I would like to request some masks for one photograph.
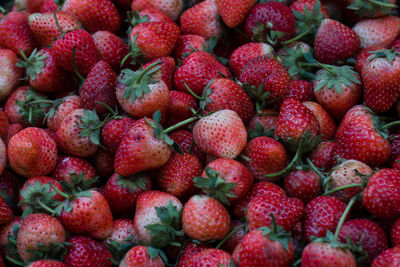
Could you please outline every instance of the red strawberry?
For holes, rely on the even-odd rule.
[[[158,0],[154,1],[150,0],[133,0],[131,4],[131,7],[132,11],[141,10],[152,7],[161,11],[167,14],[171,19],[176,20],[178,17],[183,7],[183,1],[181,0],[167,0],[169,1],[162,0]]]
[[[170,90],[174,89],[173,88],[173,77],[176,67],[175,60],[171,57],[167,56],[165,57],[161,57],[154,60],[143,65],[141,69],[146,69],[146,68],[154,63],[159,62],[160,69],[161,75],[160,79],[163,80]]]
[[[195,195],[188,200],[184,207],[182,215],[182,226],[185,233],[187,235],[191,238],[201,241],[218,240],[223,238],[228,234],[231,221],[229,214],[225,207],[215,199],[208,196],[200,195]]]
[[[261,195],[252,199],[249,203],[247,209],[246,216],[248,224],[249,230],[254,230],[260,227],[266,226],[270,227],[273,223],[271,218],[271,214],[273,215],[276,221],[276,224],[280,226],[287,231],[293,230],[297,222],[302,218],[304,209],[303,204],[301,200],[296,198],[278,197],[271,196],[267,195]]]
[[[54,260],[38,260],[29,264],[28,267],[67,267],[67,265],[61,262]]]
[[[60,156],[57,161],[56,167],[54,169],[52,173],[52,177],[59,181],[63,181],[67,183],[72,183],[72,175],[81,176],[84,180],[88,180],[96,177],[96,173],[94,167],[90,163],[84,159],[76,157],[68,156]]]
[[[38,128],[30,127],[23,130],[14,135],[9,142],[8,147],[8,159],[12,169],[20,175],[27,177],[46,175],[50,173],[54,168],[56,164],[57,150],[55,141],[43,130]]]
[[[7,117],[6,113],[2,110],[0,108],[0,138],[4,138],[3,139],[7,137],[7,130],[9,126],[8,118]]]
[[[133,125],[135,121],[132,117],[124,117],[111,120],[103,127],[102,132],[102,138],[105,146],[110,153],[115,154],[124,136],[130,129]]]
[[[147,60],[152,60],[156,59],[160,57],[167,56],[172,52],[178,39],[180,32],[179,27],[175,23],[169,22],[145,22],[141,23],[133,28],[130,34],[130,40],[132,44],[133,51],[130,53],[135,53],[137,49]],[[137,55],[133,54],[134,58]]]
[[[114,33],[118,31],[120,24],[120,19],[117,10],[110,0],[96,0],[92,1],[86,0],[66,0],[62,6],[62,10],[72,15],[78,19],[85,29],[92,33],[102,30],[108,31]]]
[[[362,246],[363,251],[367,253],[368,257],[364,262],[367,264],[370,264],[374,258],[375,258],[381,253],[388,248],[388,242],[385,231],[381,227],[380,225],[373,221],[365,219],[356,219],[345,222],[341,228],[338,237],[340,242],[346,243],[346,239],[349,238],[353,243],[360,242]]]
[[[35,256],[32,252],[40,252],[39,243],[40,245],[48,248],[50,253],[53,246],[57,247],[61,243],[65,242],[66,238],[66,232],[63,226],[58,219],[54,218],[49,215],[41,213],[34,214],[29,214],[24,220],[20,229],[18,233],[17,242],[18,253],[23,261],[29,260]]]
[[[132,22],[135,22],[132,24],[138,24],[144,22],[174,22],[167,14],[160,10],[156,8],[152,7],[148,7],[143,9],[138,13],[138,15],[139,19],[138,20],[135,13],[137,12],[133,13],[133,17]],[[145,18],[147,15],[147,19]]]
[[[296,170],[289,173],[285,178],[284,183],[284,187],[285,191],[289,197],[295,197],[301,199],[305,203],[307,203],[322,193],[322,189],[321,180],[318,174],[311,170]]]
[[[140,241],[139,237],[138,237],[132,220],[128,219],[117,219],[113,221],[113,230],[112,232],[108,238],[104,240],[104,243],[109,246],[116,242],[117,244],[122,245],[131,243],[132,245],[134,244],[138,244]]]
[[[30,13],[39,12],[41,7],[45,1],[46,0],[27,0],[25,4],[26,10]]]
[[[335,133],[336,129],[336,125],[333,119],[325,109],[319,104],[315,102],[307,101],[302,103],[304,104],[303,105],[307,107],[310,111],[311,110],[314,115],[318,121],[319,123],[320,128],[321,138],[327,140],[332,139]]]
[[[127,177],[123,177],[117,174],[113,174],[107,182],[105,186],[103,195],[108,202],[113,213],[113,214],[131,216],[131,212],[135,209],[137,199],[140,194],[145,191],[151,189],[152,183],[150,179],[147,175],[143,174],[139,174]]]
[[[72,57],[75,46],[75,52],[74,57],[75,65],[79,73],[83,75],[87,75],[90,71],[93,66],[99,59],[99,55],[92,37],[89,33],[83,30],[79,29],[65,33],[62,38],[56,40],[53,45],[52,49],[54,53],[57,63],[62,69],[73,72]]]
[[[381,169],[369,178],[367,186],[364,190],[362,198],[363,198],[363,203],[365,207],[370,213],[379,218],[389,219],[393,219],[397,218],[400,213],[399,206],[398,204],[400,200],[400,193],[398,189],[400,182],[400,171],[393,169]]]
[[[306,241],[310,242],[312,236],[318,237],[322,237],[326,235],[327,231],[333,232],[336,228],[339,221],[346,207],[345,203],[334,197],[326,196],[320,196],[315,198],[310,202],[306,206],[304,211],[303,226],[303,234]]]
[[[160,66],[157,66],[157,61],[143,70],[133,71],[129,69],[124,69],[119,77],[116,90],[116,96],[118,101],[125,111],[135,118],[151,117],[158,109],[161,113],[163,119],[165,119],[165,114],[168,108],[169,92],[168,87],[163,80],[156,76],[159,72]],[[156,68],[152,67],[156,66]]]
[[[185,247],[181,255],[180,255],[177,267],[189,267],[188,263],[189,263],[190,258],[196,254],[206,249],[210,248],[210,246],[206,244],[198,244],[191,242],[189,242]]]
[[[311,82],[303,80],[291,80],[290,83],[289,88],[285,97],[286,98],[293,98],[302,102],[305,101],[313,101],[315,97],[314,96],[313,86]]]
[[[302,266],[308,266],[312,267],[323,266],[341,266],[356,267],[356,260],[353,254],[349,250],[330,244],[332,243],[318,242],[312,242],[305,247],[302,253]]]
[[[190,131],[184,130],[180,130],[173,132],[170,134],[170,138],[174,140],[182,149],[185,153],[191,153],[198,158],[201,163],[204,163],[206,159],[206,155],[195,143],[193,139],[193,135]]]
[[[240,266],[250,266],[283,267],[290,266],[293,260],[294,252],[293,244],[290,237],[291,235],[278,226],[279,228],[273,229],[266,227],[259,228],[258,230],[253,230],[248,233],[234,250],[233,257],[235,263]]]
[[[216,2],[218,10],[219,15],[221,16],[225,24],[230,28],[235,28],[245,20],[247,14],[256,2],[255,0],[237,1],[217,0]]]
[[[189,259],[187,264],[188,266],[199,267],[216,266],[223,267],[227,267],[232,266],[233,262],[232,256],[227,252],[219,249],[209,248],[211,249],[206,249],[199,252],[194,255]]]
[[[379,131],[382,131],[376,122],[377,118],[366,106],[358,105],[350,109],[343,118],[336,132],[335,137],[337,141],[337,144],[335,148],[335,154],[345,159],[354,159],[365,163],[371,167],[381,166],[384,163],[390,158],[390,144]]]
[[[165,192],[153,190],[149,190],[140,194],[137,200],[134,221],[135,230],[142,241],[146,244],[148,244],[154,247],[164,247],[173,242],[178,235],[178,231],[180,227],[180,217],[182,210],[182,203],[174,196]]]
[[[378,46],[369,46],[361,49],[359,53],[357,54],[356,61],[354,67],[355,70],[360,74],[361,74],[362,68],[367,64],[370,57],[371,56],[372,56],[371,52],[384,49],[384,47]]]
[[[286,197],[285,191],[280,187],[270,182],[265,181],[261,181],[261,182],[254,183],[249,191],[243,199],[239,202],[233,206],[233,213],[234,213],[236,217],[241,218],[245,216],[245,212],[251,200],[259,196],[263,196],[263,195],[267,196],[280,198],[282,197]]]
[[[4,199],[0,195],[0,224],[2,225],[10,223],[13,219],[13,214],[11,209]]]
[[[230,78],[230,73],[228,68],[223,65],[214,57],[209,53],[203,51],[199,51],[191,54],[184,59],[182,66],[178,68],[175,72],[174,77],[174,84],[177,90],[181,91],[188,92],[185,83],[196,95],[201,95],[203,91],[206,86],[212,79],[220,77]]]
[[[322,169],[325,171],[329,171],[333,166],[335,161],[334,156],[334,151],[336,144],[336,142],[332,141],[327,141],[319,143],[312,153],[311,152],[310,159],[311,161],[317,168]]]
[[[120,70],[120,65],[125,56],[129,53],[129,48],[127,44],[121,39],[119,37],[108,31],[98,31],[92,35],[95,45],[100,55],[102,60],[106,61],[112,68],[115,72]]]
[[[387,48],[389,47],[400,33],[400,18],[396,16],[385,16],[387,17],[363,20],[357,23],[353,28],[353,29],[360,38],[362,47],[377,46],[381,46]]]
[[[15,53],[19,54],[21,51],[27,55],[30,55],[33,50],[38,47],[37,42],[28,24],[28,18],[29,14],[25,11],[14,11],[7,14],[7,15],[0,19],[0,46],[6,48],[12,49]]]
[[[16,53],[9,49],[0,49],[0,81],[1,79],[0,86],[0,101],[5,100],[11,93],[13,89],[17,87],[20,82],[20,79],[22,75],[22,69],[18,68],[16,64],[18,60],[18,57]]]
[[[203,51],[203,49],[205,42],[205,38],[199,35],[187,34],[183,34],[179,36],[172,54],[175,59],[179,61],[180,60],[182,60],[187,56],[196,51]]]
[[[295,18],[291,9],[281,2],[273,1],[256,4],[250,11],[245,22],[245,30],[247,35],[254,41],[268,41],[275,45],[277,41],[284,41],[289,39],[295,34]]]
[[[92,67],[83,85],[80,89],[80,95],[81,99],[82,107],[91,110],[96,110],[100,114],[104,113],[109,112],[109,109],[98,103],[99,102],[106,104],[110,107],[114,107],[116,105],[117,101],[115,93],[115,88],[117,84],[117,77],[116,75],[108,63],[104,61],[99,61]]]
[[[230,232],[233,232],[225,242],[222,246],[222,249],[232,254],[232,253],[235,248],[243,239],[247,232],[242,221],[238,220],[232,220],[231,225]]]
[[[40,13],[44,13],[57,11],[59,7],[57,5],[54,1],[55,0],[44,0],[44,2],[41,6],[40,9]]]
[[[192,195],[196,192],[196,188],[194,186],[194,178],[201,175],[202,171],[202,166],[197,157],[191,154],[184,153],[186,154],[173,153],[168,162],[160,168],[157,178],[158,185],[165,191],[175,196],[180,199],[188,197]]]
[[[93,165],[95,168],[97,175],[101,177],[102,178],[109,178],[114,172],[114,154],[112,154],[102,149],[101,149],[96,152],[96,154],[92,156],[91,161]]]
[[[24,128],[21,124],[15,123],[17,124],[10,124],[7,130],[8,131],[6,139],[6,144],[8,144],[12,137],[17,133],[23,130]]]
[[[18,254],[16,243],[12,240],[17,240],[18,231],[22,225],[23,219],[20,217],[14,217],[14,219],[9,223],[3,226],[0,230],[0,240],[1,250],[3,255],[17,260],[20,259],[20,258]],[[9,239],[9,238],[14,242],[12,244]]]
[[[273,47],[268,44],[264,43],[255,42],[251,42],[243,45],[239,47],[231,54],[229,64],[231,70],[235,77],[238,77],[241,71],[249,61],[260,56],[268,55],[272,56],[274,52]]]
[[[273,136],[273,131],[276,125],[276,123],[278,116],[278,112],[272,109],[262,109],[260,113],[255,114],[255,115],[250,121],[247,128],[249,133],[249,137],[251,138],[255,138],[257,137],[266,135],[267,136]]]
[[[171,90],[169,96],[169,100],[168,107],[166,115],[166,120],[165,124],[169,127],[187,119],[193,115],[192,109],[197,111],[198,105],[194,97],[186,93],[178,91]]]
[[[7,159],[7,153],[6,146],[3,140],[0,137],[0,175],[2,174],[6,167]]]
[[[341,23],[335,20],[329,19],[324,19],[321,23],[316,33],[314,44],[315,56],[318,61],[328,64],[332,64],[340,60],[345,60],[350,57],[356,54],[360,48],[360,40],[355,31]]]
[[[334,117],[338,119],[342,118],[345,113],[352,107],[358,103],[362,94],[362,88],[360,76],[348,66],[336,67],[331,66],[317,72],[314,83],[314,93],[318,103]]]
[[[70,95],[60,99],[57,99],[54,103],[53,101],[53,106],[47,114],[46,123],[49,129],[52,131],[56,132],[60,126],[65,117],[74,110],[82,108],[81,104],[81,100],[79,96],[74,95]]]
[[[201,150],[216,157],[225,158],[236,158],[245,147],[247,140],[247,132],[243,122],[237,114],[236,112],[229,110],[221,110],[199,120],[195,125],[193,129],[193,135],[195,143],[199,146]]]
[[[53,11],[48,13],[34,13],[29,16],[29,25],[36,39],[42,47],[48,47],[52,45],[55,39],[59,38],[62,34],[59,29],[55,20]],[[61,28],[63,32],[74,30],[80,28],[80,24],[76,18],[70,14],[60,11],[56,11],[56,15],[58,23]]]
[[[290,8],[294,11],[296,11],[302,14],[304,14],[304,12],[306,8],[310,11],[314,10],[314,8],[317,2],[317,0],[295,0],[290,6]],[[323,14],[325,18],[329,18],[330,17],[328,11],[328,10],[323,3],[319,3],[320,7],[320,13]]]
[[[394,248],[390,248],[381,253],[380,255],[375,258],[371,265],[371,267],[377,267],[394,266],[398,265],[400,262],[400,247],[392,247]]]
[[[385,112],[393,106],[400,95],[399,77],[400,73],[400,53],[393,50],[378,50],[373,52],[373,56],[369,58],[369,59],[362,69],[361,75],[364,87],[364,101],[368,107],[377,112]]]
[[[73,236],[67,241],[72,244],[69,245],[67,254],[64,259],[64,263],[68,266],[73,267],[95,266],[104,267],[111,267],[112,265],[110,259],[112,256],[105,245],[89,237],[85,236]]]
[[[140,246],[136,246],[129,250],[128,252],[123,259],[120,264],[121,266],[130,267],[140,266],[157,267],[164,267],[165,265],[163,261],[160,256],[156,253],[151,253],[152,251],[150,247]]]
[[[265,55],[253,59],[248,62],[242,70],[238,78],[240,82],[248,84],[257,88],[260,87],[263,89],[263,92],[269,92],[272,99],[273,98],[282,98],[286,95],[290,85],[289,80],[289,74],[283,64],[275,58],[269,55]]]
[[[218,21],[218,12],[216,2],[216,0],[205,0],[184,11],[180,17],[180,24],[181,30],[183,34],[192,34],[199,35],[205,38],[209,38],[214,36],[218,36],[222,33],[222,29]]]

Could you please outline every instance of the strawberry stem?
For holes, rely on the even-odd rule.
[[[323,64],[317,61],[317,64],[331,74],[331,75],[336,76],[336,73],[332,71],[332,69],[328,66],[330,65]]]
[[[41,200],[37,200],[39,201],[37,202],[41,207],[52,215],[52,216],[56,214],[56,211],[53,209],[52,209],[43,203],[42,204]]]
[[[18,261],[15,259],[11,258],[11,257],[6,255],[5,258],[12,263],[19,266],[27,266],[22,262]]]
[[[168,128],[163,130],[162,133],[162,134],[166,134],[170,132],[175,130],[176,129],[191,123],[197,120],[199,118],[195,117],[190,117],[192,118],[189,118],[174,125]]]
[[[144,76],[146,76],[147,73],[155,67],[159,65],[160,63],[161,65],[161,61],[156,61],[158,62],[155,62],[150,65],[143,70],[139,75],[137,79],[138,83],[142,83],[141,82]]]
[[[66,199],[69,199],[69,195],[63,192],[57,188],[54,184],[50,182],[50,185],[53,189],[55,191],[60,195]]]
[[[72,54],[72,67],[74,72],[79,79],[83,82],[86,80],[81,76],[81,75],[76,67],[75,63],[75,59],[76,45],[73,47]]]
[[[241,224],[234,229],[224,237],[224,239],[219,242],[215,248],[218,249],[235,233],[246,225],[245,224],[244,222],[243,224]]]
[[[382,7],[393,8],[397,7],[397,5],[386,3],[374,0],[368,0],[368,2],[369,2]]]
[[[292,160],[284,169],[280,171],[275,173],[267,174],[265,176],[266,178],[270,178],[282,175],[289,171],[299,159],[300,157],[301,152],[302,148],[302,140],[301,140],[298,148],[295,155]]]
[[[336,228],[336,230],[334,236],[334,241],[337,241],[340,230],[347,216],[350,211],[356,200],[356,197],[353,197],[349,202],[344,211],[342,215]]]
[[[56,25],[61,34],[64,34],[64,32],[62,28],[59,23],[56,13],[56,11],[53,11],[53,14]]]
[[[286,41],[281,44],[283,45],[287,45],[292,43],[300,39],[305,36],[311,32],[311,28],[308,28],[307,30],[298,35],[293,38]]]
[[[201,97],[194,93],[186,83],[185,81],[184,84],[185,87],[189,92],[192,96],[198,100],[205,100],[205,98],[203,97]]]
[[[348,188],[359,187],[360,187],[364,185],[361,183],[357,183],[353,184],[349,184],[334,188],[328,191],[323,194],[324,196],[329,195],[338,191],[340,191]]]
[[[389,123],[383,126],[382,125],[382,129],[384,129],[392,127],[398,125],[400,125],[400,121],[396,121]]]

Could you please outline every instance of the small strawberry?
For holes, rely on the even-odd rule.
[[[138,245],[129,250],[122,261],[121,260],[120,266],[129,267],[143,266],[154,267],[164,267],[165,265],[162,259],[154,248],[142,246]]]
[[[375,258],[371,265],[371,267],[377,267],[394,266],[398,265],[400,261],[400,247],[392,247],[394,248],[390,248],[381,253],[380,255]]]
[[[197,157],[200,162],[200,163],[204,163],[206,159],[206,155],[196,144],[193,139],[193,135],[190,131],[184,130],[180,130],[173,132],[170,134],[170,138],[174,140],[182,149],[184,153],[187,153],[192,154]]]
[[[67,183],[72,183],[72,179],[74,175],[77,176],[81,176],[85,180],[94,179],[96,175],[95,169],[89,162],[84,159],[76,157],[68,156],[60,156],[57,161],[56,167],[54,169],[52,173],[52,177],[53,177],[58,181],[63,181]]]
[[[290,83],[289,88],[285,97],[286,98],[293,98],[302,102],[307,101],[313,101],[315,97],[314,96],[313,86],[311,82],[304,80],[291,80]]]
[[[65,117],[74,110],[82,108],[81,101],[80,97],[75,95],[71,95],[55,100],[52,104],[52,106],[49,111],[46,115],[46,123],[49,129],[52,131],[56,132],[59,128],[61,124]]]
[[[4,100],[10,95],[14,88],[16,88],[20,82],[20,80],[22,77],[22,69],[17,67],[16,64],[18,60],[18,57],[16,53],[9,49],[0,49],[0,101]]]
[[[189,34],[181,34],[178,38],[174,49],[172,55],[177,61],[184,60],[185,57],[196,51],[203,51],[203,49],[205,42],[205,38],[199,35]]]
[[[141,10],[152,7],[161,11],[168,15],[171,19],[176,20],[177,20],[183,7],[183,1],[181,0],[167,0],[169,1],[161,0],[154,0],[156,1],[148,0],[133,0],[131,4],[131,7],[132,11]]]
[[[95,168],[97,175],[101,177],[102,178],[109,178],[114,172],[114,155],[103,149],[99,149],[96,153],[96,154],[91,157],[91,162]]]
[[[316,197],[322,194],[322,188],[320,176],[312,170],[296,170],[289,173],[285,178],[284,183],[284,187],[285,191],[289,197],[295,197],[301,199],[305,203],[309,202]]]
[[[54,168],[56,164],[57,150],[55,141],[43,130],[38,128],[30,127],[23,130],[14,135],[9,142],[8,147],[8,159],[12,169],[20,175],[27,177],[46,175],[50,173]]]
[[[193,129],[193,135],[195,143],[205,152],[214,156],[224,158],[236,158],[245,147],[247,139],[247,132],[243,122],[237,114],[236,112],[229,110],[221,110],[199,120],[195,125]]]
[[[187,235],[191,238],[201,241],[218,240],[223,238],[228,234],[231,221],[229,214],[225,207],[219,202],[213,198],[203,195],[196,195],[191,197],[185,205],[182,214],[182,226],[185,233]]]
[[[117,10],[113,4],[110,0],[67,0],[63,3],[62,10],[72,15],[78,19],[85,29],[92,33],[102,30],[108,31],[114,33],[118,31],[120,24],[120,20],[119,15]]]
[[[176,124],[187,119],[193,115],[192,110],[198,110],[198,105],[195,98],[189,94],[174,90],[169,91],[169,99],[168,108],[166,114],[166,119],[165,126],[171,126]]]
[[[321,138],[325,140],[327,140],[332,139],[335,133],[336,129],[336,125],[333,119],[329,113],[319,104],[315,102],[307,101],[302,103],[305,106],[310,110],[311,110],[314,115],[318,121],[319,122]]]
[[[134,119],[130,117],[124,116],[124,117],[111,120],[102,128],[102,139],[105,146],[110,153],[115,154],[124,136],[130,129],[133,125],[135,121]]]
[[[256,2],[255,0],[237,1],[217,0],[216,3],[217,4],[218,12],[225,24],[226,25],[230,28],[235,28],[245,20],[246,16],[252,7]]]
[[[218,36],[222,33],[222,29],[219,24],[218,17],[218,12],[217,7],[216,0],[205,0],[184,11],[180,17],[180,22],[181,32],[184,34],[192,34],[199,35],[205,38],[209,38],[214,36]]]
[[[369,59],[372,55],[371,52],[384,49],[384,47],[378,46],[370,46],[362,48],[355,59],[356,61],[354,67],[355,70],[360,74],[361,74],[362,68],[367,64]]]
[[[248,124],[247,128],[249,135],[250,138],[253,139],[257,137],[262,136],[273,137],[277,119],[278,117],[278,113],[276,110],[270,109],[262,109],[258,112],[262,112],[255,114],[255,115],[250,121]]]
[[[206,244],[197,244],[192,242],[188,242],[190,243],[187,243],[181,255],[180,255],[177,267],[189,267],[188,263],[189,263],[190,258],[196,254],[206,249],[210,248],[210,246]]]
[[[7,224],[11,222],[12,222],[13,218],[13,214],[11,209],[4,199],[0,195],[0,224],[3,225]]]
[[[332,64],[340,60],[345,60],[350,57],[356,54],[360,48],[360,39],[357,35],[355,31],[341,23],[335,20],[329,19],[324,19],[321,23],[316,33],[314,44],[315,58],[319,61],[328,64]]]
[[[311,161],[317,168],[322,169],[325,171],[329,171],[333,166],[335,161],[334,156],[334,152],[336,144],[336,142],[330,141],[327,141],[319,143],[312,153],[311,152],[310,159]]]
[[[210,249],[206,249],[199,252],[194,255],[189,259],[187,264],[188,266],[199,267],[216,266],[223,267],[227,267],[232,266],[233,262],[232,256],[227,252],[223,250],[211,248]]]

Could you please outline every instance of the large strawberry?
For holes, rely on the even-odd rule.
[[[56,164],[57,150],[55,141],[42,129],[31,127],[32,128],[27,128],[19,132],[12,137],[8,145],[8,159],[11,166],[14,171],[23,176],[28,177],[43,175],[47,175],[52,171]]]
[[[16,66],[18,59],[17,54],[10,49],[0,49],[0,101],[5,100],[11,93],[13,89],[17,87],[20,82],[22,74],[22,69]]]
[[[183,7],[183,1],[181,0],[158,0],[154,1],[150,0],[133,0],[131,4],[131,7],[132,11],[143,10],[143,9],[152,7],[161,11],[168,15],[171,19],[176,20],[177,20]]]
[[[218,10],[219,15],[221,16],[224,22],[228,27],[233,28],[234,28],[243,22],[247,14],[255,3],[256,1],[255,0],[237,1],[217,0],[216,2]]]

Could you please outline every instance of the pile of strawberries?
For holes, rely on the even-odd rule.
[[[280,1],[240,0],[16,0],[0,17],[0,266],[60,267],[163,266],[194,267],[281,267],[292,266],[313,267],[400,266],[400,120],[400,19],[395,0],[286,0]]]

